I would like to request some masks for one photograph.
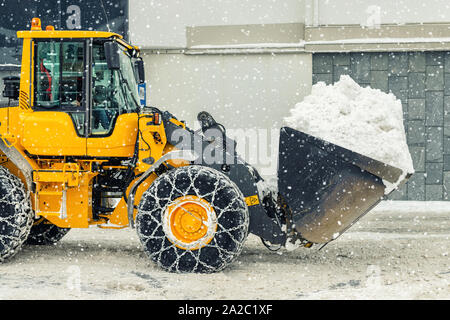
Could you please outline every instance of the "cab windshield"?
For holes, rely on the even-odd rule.
[[[139,103],[138,86],[136,79],[134,64],[134,59],[127,54],[127,51],[123,50],[119,56],[120,58],[120,70],[115,72],[119,72],[118,78],[122,78],[120,81],[119,85],[122,84],[123,91],[121,90],[124,96],[127,101],[128,109],[135,110],[132,112],[137,112],[140,107]]]

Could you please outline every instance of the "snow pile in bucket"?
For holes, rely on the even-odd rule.
[[[284,119],[284,124],[287,126],[372,158],[403,170],[403,174],[399,181],[403,180],[405,174],[414,172],[411,156],[408,149],[403,121],[402,103],[391,93],[387,94],[377,89],[360,87],[350,76],[343,75],[338,82],[333,85],[327,85],[321,81],[312,87],[312,93],[290,111],[291,115]],[[386,193],[390,192],[397,185],[386,182]]]

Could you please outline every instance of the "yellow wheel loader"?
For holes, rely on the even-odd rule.
[[[271,249],[293,243],[310,248],[314,244],[326,244],[334,239],[384,197],[383,179],[395,183],[402,174],[401,170],[287,127],[281,129],[278,171],[278,192],[266,188],[256,169],[242,159],[235,151],[235,141],[227,137],[225,128],[204,111],[197,116],[202,128],[194,132],[169,112],[139,104],[138,84],[144,82],[144,71],[138,48],[127,43],[120,35],[109,32],[85,31],[61,31],[49,26],[42,30],[40,19],[34,18],[29,31],[18,31],[17,36],[23,39],[23,47],[20,78],[6,77],[3,96],[9,98],[8,104],[0,107],[0,261],[4,261],[17,253],[23,244],[51,244],[57,242],[72,228],[87,228],[94,225],[112,229],[130,227],[135,228],[144,250],[152,260],[164,269],[173,272],[217,272],[230,264],[240,253],[248,233],[256,234]]]

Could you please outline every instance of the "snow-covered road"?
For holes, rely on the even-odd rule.
[[[222,272],[208,275],[190,274],[172,274],[162,271],[149,260],[143,252],[134,230],[103,230],[96,228],[73,230],[56,246],[26,246],[16,257],[0,266],[0,299],[337,299],[450,299],[450,203],[414,203],[396,202],[383,204],[362,219],[345,234],[319,251],[315,248],[308,249],[300,248],[294,251],[269,252],[256,237],[250,236],[241,255],[236,262]]]

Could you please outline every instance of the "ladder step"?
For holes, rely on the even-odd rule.
[[[43,196],[62,196],[63,194],[63,192],[61,191],[40,191],[39,190],[38,195]]]
[[[61,213],[59,212],[52,212],[42,211],[38,211],[35,213],[39,215],[52,216],[61,216]]]

